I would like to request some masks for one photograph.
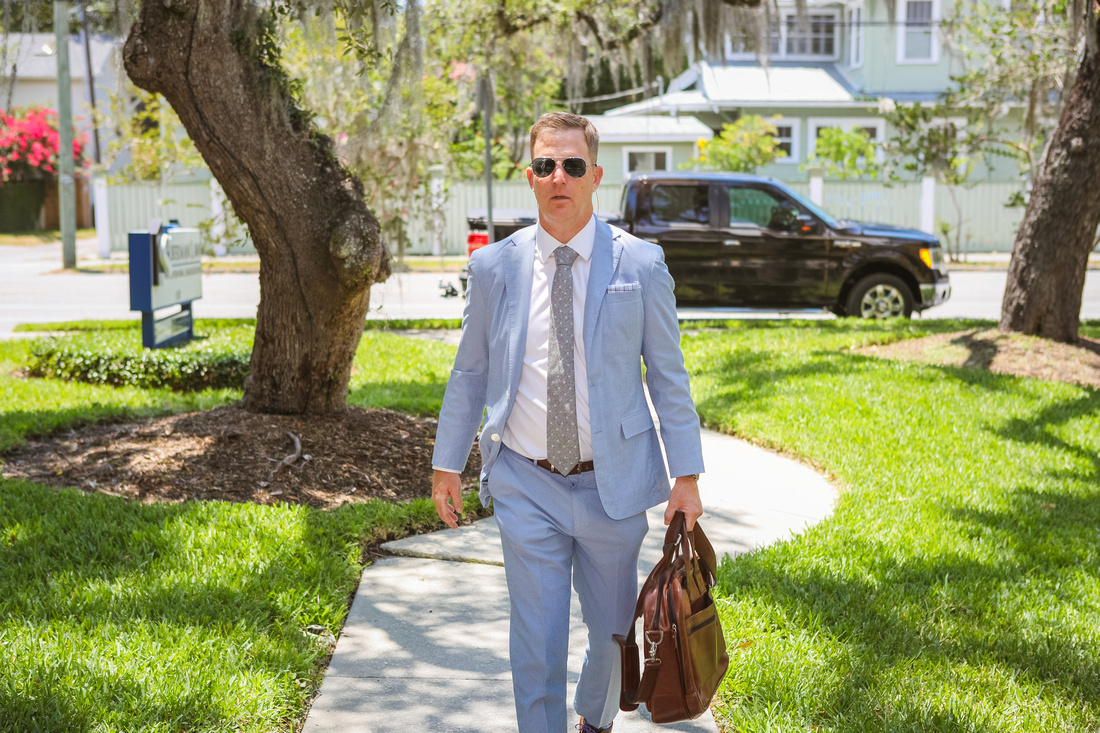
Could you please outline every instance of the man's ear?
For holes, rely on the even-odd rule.
[[[526,177],[532,190],[534,186],[534,179],[533,172],[531,167],[527,167],[526,172]]]
[[[593,168],[594,180],[594,188],[598,188],[602,179],[603,173],[604,172],[602,166],[596,165],[594,164]]]

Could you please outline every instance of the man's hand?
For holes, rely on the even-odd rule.
[[[432,498],[438,515],[443,522],[453,529],[457,528],[457,518],[462,512],[461,480],[459,474],[437,470],[433,470],[433,479]]]
[[[695,522],[703,513],[703,509],[696,480],[691,476],[683,476],[675,479],[664,517],[664,522],[666,526],[670,524],[676,511],[680,510],[684,513],[686,530],[691,531],[694,527]]]

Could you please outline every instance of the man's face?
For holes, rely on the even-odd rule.
[[[584,133],[580,130],[549,130],[540,134],[532,150],[532,158],[545,157],[555,158],[559,160],[552,174],[544,178],[536,178],[531,168],[527,168],[526,175],[538,202],[540,220],[552,227],[563,229],[571,236],[576,233],[571,231],[577,222],[582,227],[592,215],[592,194],[596,189],[602,177],[602,169],[594,165],[589,155]],[[562,168],[560,160],[569,157],[580,157],[588,164],[583,178],[571,178]]]

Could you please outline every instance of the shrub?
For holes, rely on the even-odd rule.
[[[210,388],[240,388],[248,372],[254,328],[239,326],[221,329],[210,335],[197,334],[196,339],[180,347],[157,349],[142,348],[140,328],[92,332],[45,339],[33,343],[28,368],[28,375],[116,386],[126,385],[147,388],[167,388],[177,391],[198,391]]]

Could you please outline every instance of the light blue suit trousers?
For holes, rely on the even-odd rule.
[[[574,710],[592,724],[604,727],[612,722],[618,710],[621,660],[611,634],[623,633],[631,621],[637,597],[637,565],[640,546],[649,526],[644,512],[620,520],[611,519],[602,508],[593,471],[564,478],[543,469],[504,446],[489,481],[496,520],[500,529],[511,606],[510,651],[517,718],[520,733],[561,733],[566,730],[566,679],[571,594],[570,577],[580,600],[583,618],[588,630],[587,647],[573,702]]]

